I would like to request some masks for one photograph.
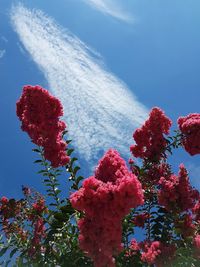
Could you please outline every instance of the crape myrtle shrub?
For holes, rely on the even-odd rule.
[[[149,117],[143,125],[133,133],[133,145],[129,148],[132,156],[127,164],[116,150],[110,148],[99,161],[93,175],[85,179],[77,173],[80,168],[77,164],[77,158],[73,157],[73,149],[67,137],[66,125],[60,118],[63,114],[63,109],[60,101],[40,86],[24,86],[22,95],[17,103],[17,115],[21,123],[22,130],[28,133],[32,142],[37,146],[32,149],[39,157],[34,161],[42,167],[39,172],[46,187],[46,197],[28,187],[22,187],[23,197],[18,200],[1,197],[0,204],[0,225],[1,231],[0,248],[1,266],[60,266],[131,267],[149,266],[153,267],[200,266],[200,193],[191,186],[186,168],[181,162],[178,173],[173,173],[167,157],[173,153],[173,149],[181,147],[192,156],[200,154],[200,114],[195,113],[178,119],[178,128],[171,137],[169,134],[172,123],[162,110],[156,107],[151,110]],[[59,176],[67,172],[69,186],[69,198],[62,198],[59,186]],[[142,242],[136,241],[134,231],[140,227],[143,238]]]

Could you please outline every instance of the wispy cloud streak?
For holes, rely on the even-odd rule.
[[[131,16],[125,11],[119,5],[116,0],[83,0],[83,1],[91,6],[96,9],[103,13],[111,16],[120,20],[122,20],[126,22],[133,22],[133,17]]]
[[[131,93],[125,84],[112,74],[105,69],[97,55],[79,39],[68,31],[62,29],[54,21],[39,10],[30,10],[19,4],[12,9],[11,16],[13,25],[24,47],[30,54],[32,58],[42,71],[49,84],[50,89],[56,96],[60,98],[64,106],[65,112],[65,119],[69,127],[69,133],[73,139],[75,145],[80,153],[87,161],[94,162],[102,151],[111,147],[118,148],[123,154],[128,152],[133,130],[143,122],[147,115],[146,108],[136,100],[135,96]]]
[[[0,51],[0,59],[5,55],[6,51],[5,49],[1,50]]]

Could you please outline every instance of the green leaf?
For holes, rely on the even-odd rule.
[[[60,207],[61,212],[64,213],[70,214],[70,215],[74,213],[74,210],[72,206],[70,205],[72,204],[68,204],[68,205]]]
[[[72,140],[66,140],[67,145],[68,144],[72,142]]]
[[[61,192],[61,190],[57,189],[55,189],[56,194],[62,193]]]
[[[36,148],[31,150],[34,152],[40,153],[42,152],[38,149]]]
[[[12,258],[14,254],[18,251],[18,248],[13,249],[10,253],[10,258]]]
[[[73,153],[74,149],[67,149],[67,155],[69,156]]]
[[[34,163],[41,163],[43,161],[41,160],[35,160]]]
[[[9,266],[9,264],[11,261],[12,260],[8,260],[5,264],[5,267]]]
[[[46,173],[48,172],[45,170],[41,170],[37,172],[39,173],[37,174]]]
[[[9,247],[5,247],[1,249],[0,252],[0,257],[2,257],[6,252],[8,248]]]
[[[80,167],[78,166],[76,166],[73,171],[74,175],[75,173],[75,176],[78,171],[79,169],[80,171]]]
[[[71,164],[72,166],[74,162],[78,160],[78,158],[74,157],[73,157],[70,162]]]
[[[50,165],[47,163],[49,162],[42,162],[41,165],[46,166]]]
[[[69,132],[67,131],[69,130],[65,130],[61,133],[64,135]]]
[[[52,184],[48,183],[45,183],[46,186],[52,187]]]
[[[78,190],[78,186],[75,184],[73,184],[71,188],[75,190]]]
[[[81,176],[78,176],[76,180],[77,184],[82,180],[85,179]]]

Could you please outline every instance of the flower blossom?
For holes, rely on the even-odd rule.
[[[29,252],[29,256],[33,258],[35,257],[36,253],[41,251],[43,247],[42,244],[42,239],[46,237],[45,229],[46,229],[45,227],[43,218],[39,217],[38,217],[36,221],[34,223],[34,228],[33,237],[31,241],[31,246],[28,252]]]
[[[143,204],[143,191],[141,185],[136,176],[129,172],[124,160],[122,159],[117,151],[110,149],[100,161],[94,176],[88,178],[84,181],[81,189],[71,195],[70,200],[73,207],[78,210],[84,212],[84,217],[78,221],[78,226],[80,231],[79,242],[81,248],[87,255],[93,259],[95,267],[115,266],[113,255],[114,257],[122,250],[122,246],[121,242],[122,238],[122,226],[121,226],[123,217],[129,213],[131,208],[137,207],[139,205]]]
[[[162,267],[172,263],[173,260],[175,255],[176,249],[175,245],[171,244],[171,245],[161,243],[160,241],[155,241],[151,242],[145,241],[142,249],[143,251],[141,255],[141,259],[142,261],[147,263],[150,265],[155,264],[156,267]]]
[[[155,160],[159,160],[162,156],[167,145],[167,143],[165,139],[163,134],[169,134],[169,130],[171,126],[172,123],[170,119],[166,116],[162,110],[156,107],[151,110],[151,111],[148,119],[141,128],[138,129],[134,132],[133,137],[136,143],[137,144],[130,146],[130,150],[135,157],[139,157],[143,159],[148,159],[153,161]]]
[[[148,245],[148,241],[145,245],[144,243],[144,252],[142,252],[141,256],[141,260],[144,262],[148,263],[150,265],[155,263],[157,256],[161,254],[161,248],[160,250],[161,244],[159,241],[155,241],[153,242],[149,244]]]
[[[137,240],[133,238],[130,242],[130,244],[128,250],[127,252],[126,250],[125,256],[129,257],[135,255],[139,252],[140,248],[140,247],[137,241],[135,241]]]
[[[172,175],[168,178],[162,177],[161,178],[159,182],[161,188],[158,192],[158,200],[159,204],[163,206],[168,210],[172,210],[177,209],[180,211],[185,211],[193,207],[195,203],[198,196],[197,191],[193,189],[191,185],[190,184],[187,172],[187,171],[182,163],[179,168],[180,168],[178,176],[174,175]]]
[[[51,162],[52,166],[55,167],[66,165],[69,161],[69,157],[67,156],[66,151],[67,144],[62,138],[62,134],[66,127],[65,123],[58,118],[63,115],[63,107],[58,99],[50,95],[48,91],[39,86],[32,86],[28,85],[23,87],[23,93],[16,105],[17,107],[17,115],[22,123],[21,127],[23,131],[27,132],[30,137],[35,144],[44,148],[44,157]]]
[[[45,211],[47,211],[47,207],[45,205],[45,200],[42,198],[40,198],[36,201],[38,202],[33,203],[32,206],[33,210],[37,213],[40,214],[44,212]]]
[[[182,143],[186,151],[191,155],[193,155],[200,154],[200,113],[194,113],[189,115],[185,117],[180,117],[178,120],[178,124],[182,134],[183,134],[182,139]]]
[[[195,204],[192,210],[194,216],[194,220],[198,223],[200,223],[200,196],[198,196],[197,202]]]

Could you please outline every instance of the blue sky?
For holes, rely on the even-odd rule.
[[[107,148],[112,147],[117,148],[125,157],[129,159],[128,148],[132,141],[132,133],[145,119],[149,110],[154,106],[160,106],[173,121],[175,128],[177,117],[193,112],[200,112],[199,104],[200,94],[200,37],[199,33],[200,19],[199,12],[200,4],[199,0],[171,0],[167,1],[149,0],[68,0],[50,1],[28,0],[24,1],[0,0],[0,64],[1,90],[0,106],[1,134],[0,142],[1,152],[1,170],[0,174],[1,188],[1,195],[20,196],[20,184],[29,185],[42,192],[41,180],[36,173],[37,168],[33,163],[36,156],[31,151],[33,146],[26,134],[20,130],[20,124],[15,114],[15,104],[21,93],[23,84],[40,84],[60,98],[64,106],[65,112],[64,120],[67,122],[71,137],[74,139],[74,145],[83,165],[83,174],[87,176],[91,175],[91,167],[95,165],[98,159]],[[179,164],[183,161],[190,170],[192,183],[200,189],[199,156],[191,157],[179,150],[173,159],[173,166],[176,171]]]

